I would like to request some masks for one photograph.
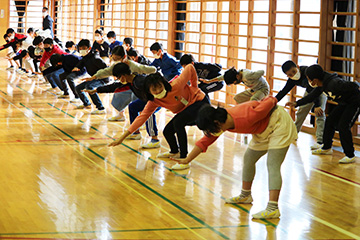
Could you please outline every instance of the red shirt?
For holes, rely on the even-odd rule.
[[[54,44],[53,47],[53,49],[49,52],[47,52],[45,51],[41,59],[40,63],[40,67],[43,67],[45,64],[47,60],[49,60],[52,55],[57,53],[58,54],[63,54],[67,55],[67,53],[61,49],[61,48]]]
[[[263,132],[267,128],[270,118],[270,111],[275,107],[277,103],[277,98],[270,96],[260,101],[251,101],[240,104],[230,108],[226,109],[229,115],[233,118],[235,127],[226,131],[237,133],[243,133],[258,134]],[[195,145],[201,148],[204,153],[207,150],[208,146],[215,142],[218,137],[206,135],[196,142]]]

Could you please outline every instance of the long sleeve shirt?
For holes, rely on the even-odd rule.
[[[296,101],[296,106],[301,106],[311,102],[318,97],[323,93],[330,99],[340,104],[360,104],[360,91],[359,89],[360,85],[358,82],[354,82],[346,81],[341,78],[335,73],[332,74],[325,71],[323,81],[323,87],[317,87],[306,96],[300,100]]]
[[[15,33],[15,35],[14,39],[13,39],[5,44],[1,46],[0,47],[0,51],[7,48],[11,46],[13,49],[15,53],[16,51],[16,43],[18,42],[22,42],[26,40],[27,38],[27,36],[23,34]]]
[[[112,51],[116,46],[122,46],[123,44],[123,42],[116,40],[114,42],[109,45],[110,55]]]
[[[307,66],[300,66],[300,72],[301,76],[299,80],[293,80],[289,78],[286,83],[282,90],[280,90],[276,96],[275,96],[279,102],[285,95],[291,91],[293,87],[298,86],[305,88],[307,93],[310,93],[314,88],[310,86],[310,85],[307,78],[306,73]],[[315,107],[319,107],[320,105],[319,97],[314,100]]]
[[[169,83],[172,87],[171,91],[168,91],[166,96],[161,99],[155,99],[151,101],[148,101],[146,105],[141,113],[135,120],[127,130],[131,133],[137,129],[144,123],[159,106],[166,108],[174,113],[178,113],[182,111],[195,102],[203,100],[206,95],[198,88],[197,83],[198,80],[196,71],[193,65],[189,63],[185,68],[180,76]],[[190,81],[190,85],[186,84]]]
[[[156,68],[152,66],[148,66],[137,63],[131,60],[128,60],[128,64],[131,72],[135,74],[147,74],[145,75],[151,74],[156,72]],[[113,74],[113,69],[116,64],[120,62],[119,60],[118,62],[114,62],[110,67],[105,68],[98,71],[93,75],[97,78],[95,79],[100,79],[112,76]]]
[[[241,133],[258,134],[263,132],[267,128],[270,118],[272,109],[276,106],[277,102],[277,98],[269,96],[261,101],[251,101],[240,104],[230,108],[226,109],[229,115],[233,118],[234,122],[234,128],[226,130],[235,133]],[[203,150],[201,151],[205,152],[210,145],[216,141],[218,137],[205,135],[199,140],[194,144]]]
[[[212,79],[221,75],[220,71],[222,70],[222,66],[219,64],[205,63],[199,62],[195,62],[194,64],[198,77],[204,79]]]
[[[246,69],[242,69],[238,71],[242,73],[242,81],[244,85],[254,91],[258,91],[257,90],[266,88],[269,89],[269,85],[266,80],[263,76],[264,75],[264,71],[263,70],[253,71]],[[220,81],[224,80],[224,75],[222,75],[216,78],[219,82]]]
[[[164,76],[168,81],[172,79],[174,77],[181,74],[181,68],[182,68],[179,61],[174,57],[167,53],[164,53],[160,59],[156,59],[149,65],[151,66],[155,66],[156,68],[160,68],[161,71]]]
[[[46,61],[50,59],[50,57],[54,54],[61,54],[59,55],[66,54],[64,55],[68,54],[64,51],[58,46],[54,44],[53,47],[53,49],[49,52],[47,52],[45,51],[41,59],[40,63],[40,67],[43,67],[44,66]]]
[[[98,51],[100,55],[100,57],[109,57],[110,49],[109,44],[105,41],[104,41],[100,44],[96,41],[94,41],[92,48],[92,52]]]
[[[90,76],[92,76],[96,74],[100,69],[105,69],[107,66],[105,62],[99,57],[99,53],[95,52],[96,53],[90,52],[82,58],[77,65],[76,68],[81,69],[85,66],[86,70]],[[109,81],[108,79],[104,81]]]
[[[62,66],[65,72],[70,73],[72,72],[73,68],[75,68],[80,61],[81,59],[81,57],[71,54],[67,54],[69,55],[62,55]],[[85,72],[86,71],[85,68],[80,69],[81,72]]]

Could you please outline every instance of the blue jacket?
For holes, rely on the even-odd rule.
[[[75,55],[69,54],[67,55],[63,54],[61,59],[62,63],[62,66],[65,72],[71,73],[73,69],[74,68],[75,68],[80,61],[81,59],[81,57]],[[85,73],[85,68],[83,68],[79,70],[82,72]]]
[[[167,53],[163,53],[163,55],[161,59],[156,59],[149,65],[151,66],[155,66],[156,68],[160,68],[161,71],[164,76],[168,81],[170,80],[177,75],[180,75],[182,66],[181,66],[179,61],[174,57]]]
[[[110,51],[110,55],[112,51],[116,46],[122,46],[123,44],[123,42],[116,40],[114,42],[109,45]]]

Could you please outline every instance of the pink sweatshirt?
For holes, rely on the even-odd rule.
[[[197,101],[200,101],[204,99],[205,95],[198,87],[198,79],[196,71],[192,64],[188,64],[183,71],[179,77],[173,80],[170,84],[172,86],[172,90],[167,93],[166,97],[160,99],[156,99],[156,98],[152,101],[148,101],[146,105],[141,113],[130,126],[127,130],[131,133],[138,129],[141,125],[145,123],[146,121],[159,106],[168,109],[174,113],[178,113],[182,111]],[[186,84],[190,81],[191,85]]]
[[[244,133],[257,134],[261,133],[266,129],[270,119],[270,112],[277,103],[277,98],[270,96],[260,101],[251,101],[240,104],[230,108],[226,109],[228,113],[234,120],[235,128],[226,130],[235,133]],[[206,152],[207,148],[214,142],[215,142],[218,137],[206,135],[196,142],[195,145],[202,149],[203,152]]]

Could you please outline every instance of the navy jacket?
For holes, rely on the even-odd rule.
[[[80,61],[81,59],[81,57],[75,55],[69,54],[67,55],[63,54],[61,58],[62,64],[62,66],[65,72],[70,73],[72,72],[73,68],[75,68]],[[85,73],[85,68],[83,67],[80,71]]]
[[[94,41],[92,48],[92,52],[97,52],[95,51],[99,52],[101,58],[102,57],[109,57],[110,48],[109,44],[105,41],[101,44],[97,43],[99,42]]]
[[[179,61],[174,57],[167,53],[163,53],[163,55],[161,59],[155,59],[150,65],[150,66],[154,66],[159,69],[160,69],[165,78],[169,81],[170,80],[177,75],[180,75],[181,71],[181,67],[182,68]]]
[[[90,52],[82,58],[76,66],[79,69],[86,68],[86,70],[90,76],[93,76],[98,70],[103,69],[107,67],[106,63],[100,58],[98,53],[96,52],[97,53]],[[109,79],[107,78],[103,80],[107,83],[108,81],[109,83]]]

